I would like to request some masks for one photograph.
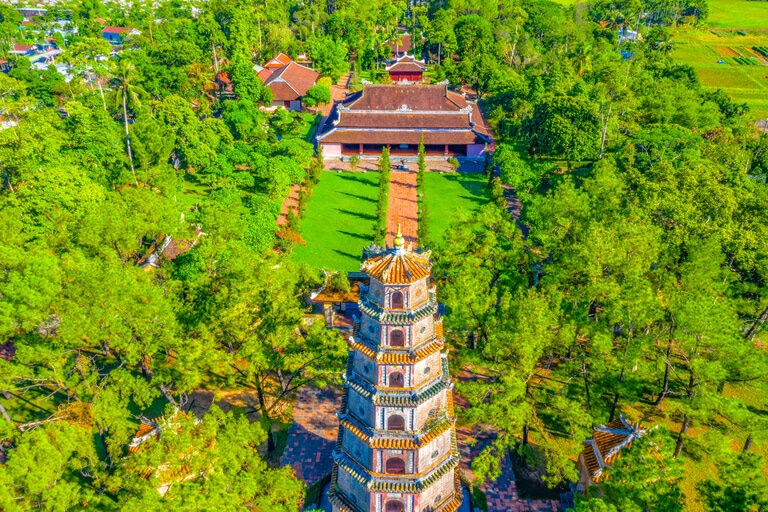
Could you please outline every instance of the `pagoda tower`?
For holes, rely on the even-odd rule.
[[[446,355],[441,352],[445,345],[441,318],[434,288],[430,282],[431,271],[430,252],[406,248],[399,228],[392,249],[367,249],[360,269],[370,277],[370,285],[361,287],[359,303],[360,316],[348,341],[350,352],[345,376],[337,446],[333,453],[334,462],[329,496],[334,512],[450,512],[457,510],[463,501],[458,469],[459,455],[455,431],[454,405]]]

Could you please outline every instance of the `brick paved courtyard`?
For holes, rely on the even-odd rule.
[[[341,395],[339,391],[329,387],[321,389],[305,387],[298,393],[293,412],[294,423],[289,430],[287,444],[283,454],[281,462],[285,465],[291,465],[294,469],[298,478],[310,485],[331,471],[332,467],[331,452],[336,442],[338,427],[338,420],[336,413],[341,404]]]

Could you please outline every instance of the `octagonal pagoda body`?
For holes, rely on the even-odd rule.
[[[334,511],[395,512],[448,512],[456,510],[463,499],[458,473],[459,454],[456,439],[452,389],[444,347],[443,327],[435,292],[430,282],[431,268],[430,253],[405,248],[402,237],[398,236],[392,249],[366,250],[361,268],[370,278],[369,286],[361,287],[359,305],[361,314],[349,339],[350,354],[345,375],[338,441],[333,454],[334,464],[329,495]]]

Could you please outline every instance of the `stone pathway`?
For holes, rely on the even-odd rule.
[[[416,170],[399,171],[392,169],[391,174],[387,223],[387,245],[392,246],[393,240],[397,230],[398,222],[401,226],[402,232],[407,244],[412,241],[415,246],[418,241],[418,207]]]
[[[287,444],[281,460],[282,465],[291,465],[299,479],[310,485],[332,471],[331,453],[336,442],[338,430],[338,419],[335,412],[341,407],[341,395],[339,391],[329,387],[321,389],[305,387],[299,393],[296,399],[293,414],[294,421],[289,430]]]

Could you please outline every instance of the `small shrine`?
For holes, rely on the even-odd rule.
[[[631,446],[632,442],[646,434],[647,430],[643,428],[639,424],[633,424],[626,420],[623,414],[620,417],[606,424],[594,429],[592,438],[587,439],[584,443],[584,448],[578,458],[577,467],[579,471],[579,481],[576,490],[585,493],[589,486],[599,483],[603,478],[603,469],[610,466],[618,457],[622,449]]]

